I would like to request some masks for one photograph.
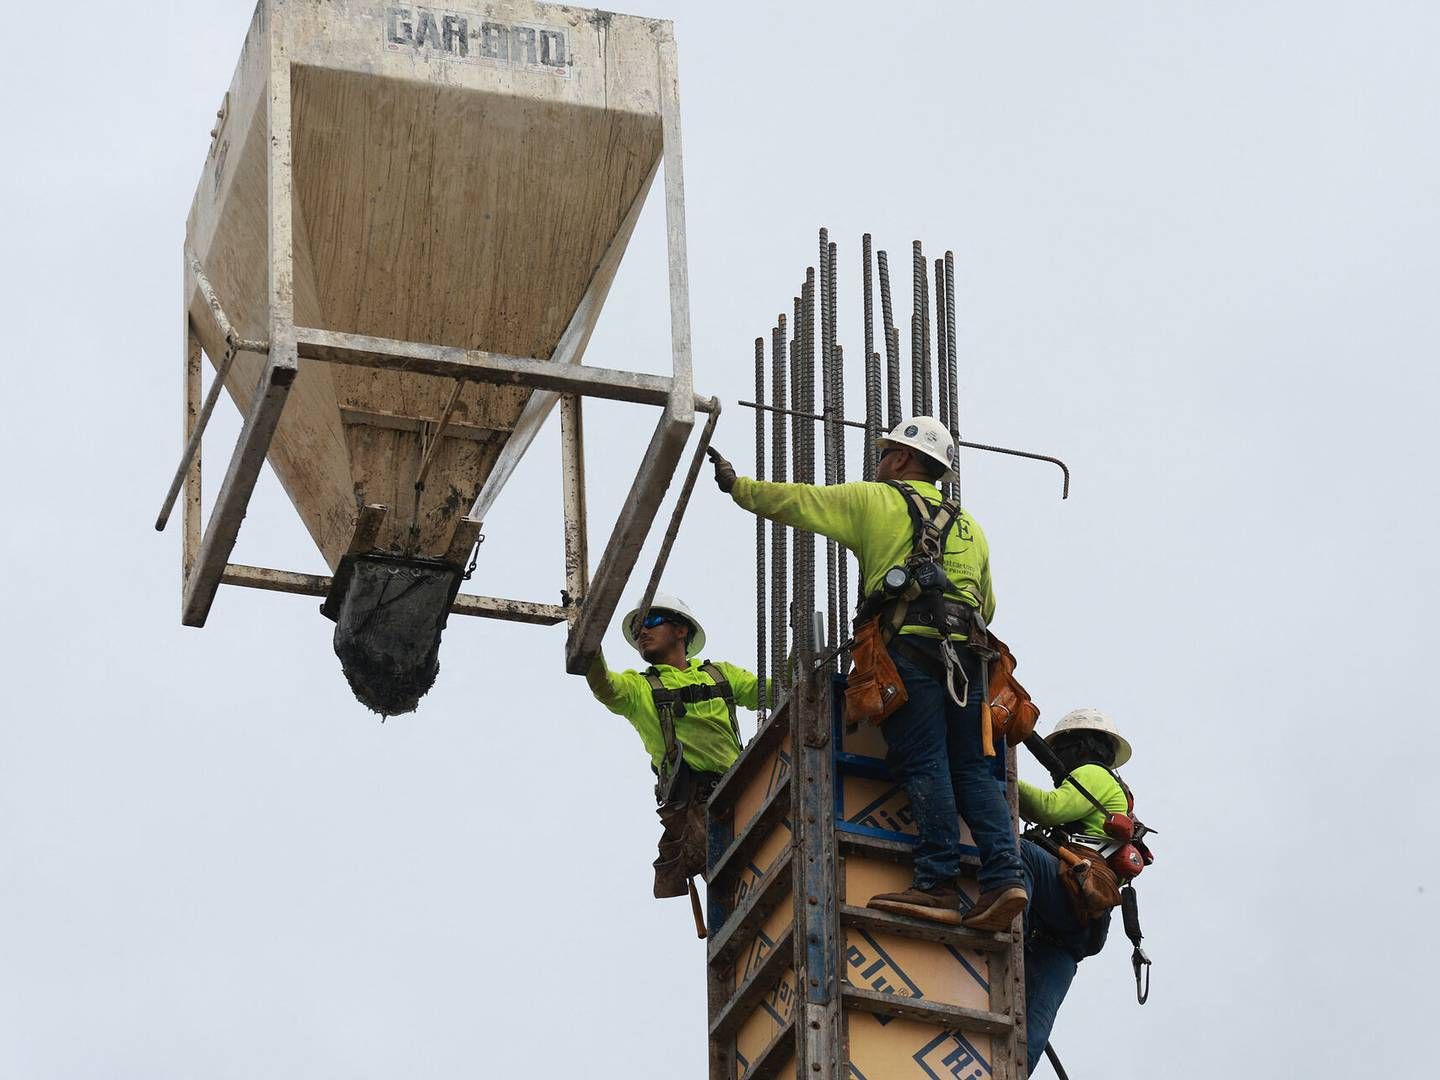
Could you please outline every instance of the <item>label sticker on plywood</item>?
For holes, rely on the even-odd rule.
[[[572,61],[567,30],[538,24],[512,24],[489,20],[476,13],[422,6],[394,5],[387,8],[384,31],[384,45],[390,51],[412,51],[423,56],[472,63],[484,63],[569,78]]]

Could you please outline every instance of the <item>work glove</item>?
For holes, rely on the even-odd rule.
[[[712,445],[707,448],[707,454],[715,468],[715,479],[718,487],[723,493],[730,494],[736,482],[737,475],[733,465],[720,454]]]

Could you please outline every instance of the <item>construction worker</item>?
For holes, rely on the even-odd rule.
[[[1105,853],[1114,841],[1104,828],[1106,816],[1085,793],[1113,814],[1129,814],[1133,809],[1127,788],[1114,771],[1130,759],[1132,749],[1105,714],[1096,709],[1084,708],[1068,712],[1045,739],[1064,769],[1050,790],[1019,781],[1019,812],[1029,822],[1063,832],[1077,842]],[[1043,845],[1022,837],[1021,848],[1031,900],[1026,916],[1025,962],[1028,1066],[1032,1074],[1047,1044],[1057,1014],[1082,959],[1098,953],[1105,943],[1110,923],[1110,911],[1083,920],[1061,878],[1061,861]]]
[[[900,612],[883,586],[888,575],[908,567],[925,527],[945,512],[949,528],[938,538],[923,626],[914,602],[886,646],[909,696],[905,703],[882,721],[889,768],[906,788],[919,832],[911,888],[871,898],[870,907],[978,929],[1007,930],[1026,904],[1023,871],[1003,789],[983,754],[980,726],[981,659],[966,643],[993,616],[994,606],[986,538],[970,515],[942,499],[938,484],[953,477],[956,448],[947,428],[934,418],[922,416],[903,422],[878,443],[876,481],[825,486],[766,482],[736,477],[734,468],[712,448],[718,486],[740,506],[762,517],[829,537],[858,555],[865,598],[857,624],[877,613]],[[969,826],[981,854],[979,898],[962,917],[957,881],[961,866],[960,815]]]
[[[598,701],[615,714],[624,716],[640,735],[656,775],[657,812],[663,827],[655,863],[654,897],[661,898],[685,895],[690,889],[690,878],[704,872],[707,849],[705,803],[714,787],[738,756],[742,745],[735,707],[757,708],[757,677],[732,664],[696,659],[705,644],[705,631],[695,614],[678,598],[657,592],[645,617],[637,607],[626,616],[621,630],[650,666],[643,671],[610,672],[601,653],[587,670],[587,682]]]

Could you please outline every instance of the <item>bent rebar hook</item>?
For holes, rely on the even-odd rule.
[[[1066,463],[1057,457],[1009,448],[960,440],[956,440],[959,446],[972,449],[1052,463],[1062,470],[1062,500],[1068,499],[1070,483],[1070,471]],[[826,417],[819,414],[757,403],[752,401],[741,400],[737,403],[743,407],[821,422],[826,422]],[[844,426],[866,430],[867,426],[864,422],[842,419],[837,422]]]

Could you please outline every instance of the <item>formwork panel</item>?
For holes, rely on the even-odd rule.
[[[736,795],[734,819],[737,833],[742,832],[754,818],[791,772],[792,766],[790,737],[787,732],[777,749],[766,755],[762,762],[755,766],[751,778]]]
[[[746,988],[748,975],[780,945],[794,950],[794,963],[783,984],[712,1045],[712,1080],[744,1077],[762,1054],[766,1076],[782,1045],[793,1041],[800,1073],[877,1080],[884,1078],[1015,1078],[1024,1071],[1013,1059],[1012,1037],[986,1034],[1015,1019],[1017,944],[990,936],[862,909],[877,893],[901,891],[912,883],[911,855],[918,835],[906,792],[889,773],[878,728],[847,729],[838,715],[842,684],[832,694],[791,698],[790,736],[806,740],[792,763],[793,741],[746,765],[734,804],[734,821],[754,820],[788,780],[789,820],[775,820],[734,881],[732,911],[766,882],[766,868],[788,859],[793,885],[766,915],[734,969],[720,969],[721,991],[712,998],[712,1018]],[[966,904],[978,897],[973,858],[961,866],[960,892]],[[832,721],[832,738],[816,743],[816,717],[804,709],[819,710]],[[1006,784],[1006,757],[995,760],[996,783]],[[961,824],[963,844],[974,855],[971,833]],[[833,972],[827,953],[826,941],[834,941]]]
[[[844,977],[851,985],[881,993],[985,1010],[990,1007],[989,964],[980,954],[950,945],[938,945],[865,928],[850,926],[845,929]]]
[[[740,1026],[735,1037],[736,1080],[743,1076],[752,1062],[756,1061],[793,1018],[797,1002],[795,969],[791,967],[786,969],[776,986]]]
[[[737,869],[729,906],[732,910],[737,907],[752,893],[764,885],[783,856],[792,847],[793,835],[788,823],[781,822],[759,844],[752,855]]]
[[[969,1034],[899,1018],[880,1017],[847,1009],[846,1022],[848,1034],[848,1077],[852,1080],[981,1080],[992,1075],[990,1037],[983,1035]]]
[[[880,893],[904,891],[913,881],[912,865],[908,859],[902,862],[882,859],[874,859],[852,854],[845,857],[841,878],[844,901],[852,905],[863,907],[870,898]],[[958,886],[962,898],[973,902],[979,891],[972,874],[962,873]]]

